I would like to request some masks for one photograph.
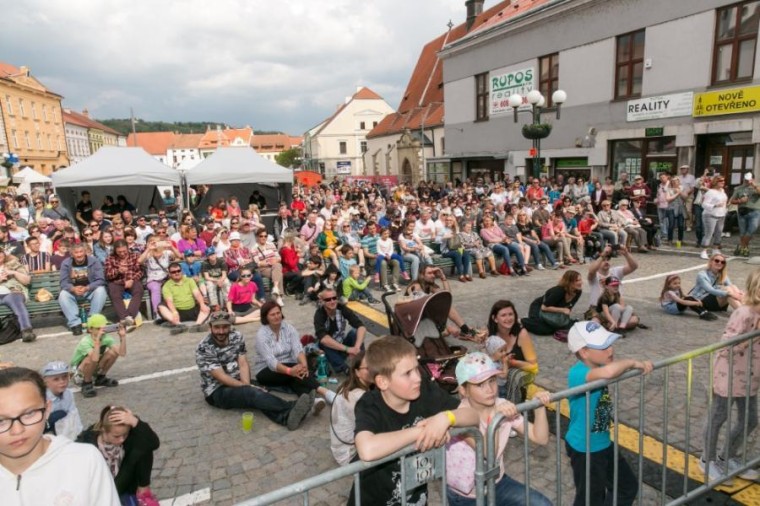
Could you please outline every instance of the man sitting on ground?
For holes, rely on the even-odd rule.
[[[204,301],[203,296],[196,283],[192,278],[184,276],[179,262],[172,262],[168,268],[169,278],[162,287],[162,302],[158,307],[159,313],[171,329],[170,334],[177,334],[191,330],[195,332],[202,332],[206,330],[204,324],[211,311]],[[182,325],[183,322],[194,322],[192,327]]]
[[[319,296],[322,304],[314,314],[315,335],[331,366],[336,373],[348,373],[347,359],[356,355],[362,350],[366,332],[366,328],[356,314],[346,306],[338,303],[338,293],[333,289],[329,288],[322,291]],[[348,330],[350,324],[353,330]]]

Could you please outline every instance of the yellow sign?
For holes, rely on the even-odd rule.
[[[760,111],[760,86],[754,86],[752,87],[736,88],[694,94],[693,111],[693,117],[699,117],[747,113]]]

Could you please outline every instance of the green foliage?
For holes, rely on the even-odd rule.
[[[227,126],[222,122],[214,121],[184,122],[148,121],[135,118],[135,130],[138,132],[166,132],[189,133],[202,133],[206,132],[208,128],[215,129],[217,125]],[[132,124],[130,118],[119,119],[115,118],[109,119],[96,120],[101,123],[125,135],[132,133]],[[282,132],[274,131],[254,130],[254,135],[278,134]]]
[[[275,159],[276,163],[284,167],[291,168],[297,167],[301,165],[301,149],[297,147],[293,147],[288,150],[284,151],[277,155]]]

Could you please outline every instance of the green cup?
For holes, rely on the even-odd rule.
[[[243,412],[241,420],[241,428],[243,432],[247,434],[251,432],[253,428],[254,418],[254,414],[251,412]]]

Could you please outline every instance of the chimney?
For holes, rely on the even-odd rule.
[[[30,71],[28,67],[26,66],[21,66],[19,70],[20,70],[20,75],[27,77],[30,75]]]
[[[468,33],[477,18],[483,11],[484,0],[466,0],[465,4],[467,11],[466,26]]]
[[[90,118],[88,109],[84,108],[82,112],[82,115],[88,118]]]

